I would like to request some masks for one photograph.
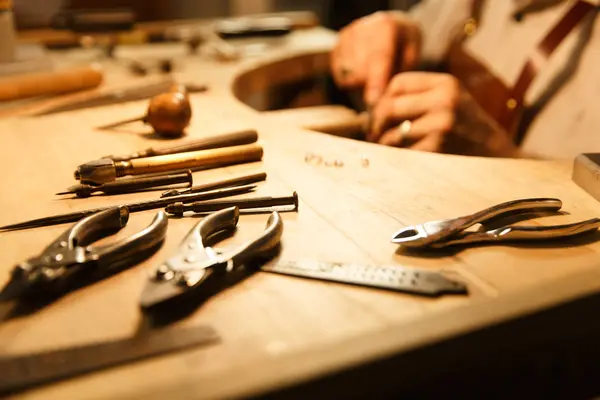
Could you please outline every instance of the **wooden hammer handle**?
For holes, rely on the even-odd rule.
[[[212,168],[217,166],[258,161],[262,160],[263,152],[263,147],[255,143],[244,145],[195,151],[159,156],[135,159],[128,161],[122,163],[124,175],[137,175],[185,169],[204,168]]]
[[[19,76],[13,76],[0,79],[0,101],[8,101],[47,95],[55,95],[78,91],[97,87],[103,82],[103,75],[99,67],[93,66],[86,66],[84,67],[76,67],[64,70],[54,72],[32,73]]]

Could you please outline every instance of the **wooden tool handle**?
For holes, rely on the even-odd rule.
[[[34,73],[0,79],[0,101],[7,101],[47,95],[56,95],[88,89],[94,88],[100,85],[103,80],[103,75],[99,67],[93,66],[83,66],[54,72]]]
[[[223,148],[196,151],[153,157],[134,159],[126,163],[125,174],[137,175],[142,174],[203,167],[211,167],[230,164],[260,161],[263,155],[263,151],[262,146],[255,144],[248,144],[250,145],[235,146]]]
[[[202,138],[200,139],[174,146],[159,148],[154,148],[148,149],[148,156],[159,156],[178,153],[201,150],[225,147],[241,145],[255,143],[258,139],[258,134],[256,130],[242,130],[244,131],[235,132]]]

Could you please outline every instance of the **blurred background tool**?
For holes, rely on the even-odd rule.
[[[99,67],[95,65],[77,67],[51,72],[42,72],[25,74],[20,76],[11,76],[0,79],[0,101],[8,101],[42,96],[55,95],[78,91],[97,87],[103,82],[103,74]]]
[[[54,29],[61,30],[68,30],[74,32],[87,33],[102,32],[100,33],[128,31],[135,28],[136,20],[136,14],[133,10],[126,8],[107,8],[103,9],[78,9],[80,10],[67,9],[59,12],[53,16],[50,26]]]
[[[141,84],[138,81],[134,84],[123,87],[115,88],[100,88],[75,94],[65,95],[64,97],[52,99],[41,104],[27,106],[24,112],[25,115],[34,116],[47,115],[57,113],[82,109],[123,103],[132,101],[148,99],[168,91],[175,83],[172,78],[162,78],[158,80],[143,80]],[[207,91],[207,86],[200,84],[184,84],[187,93],[197,93]]]
[[[293,28],[293,23],[292,18],[271,16],[272,17],[253,17],[231,18],[218,21],[215,25],[215,31],[222,39],[257,37],[275,37],[289,34]]]
[[[131,34],[135,27],[137,17],[135,12],[128,8],[108,8],[104,7],[97,9],[66,9],[57,13],[52,17],[50,25],[53,29],[60,31],[69,31],[81,35],[80,40],[81,46],[87,48],[98,48],[100,51],[99,58],[113,58],[118,40],[117,34],[124,35]],[[105,38],[100,39],[94,35],[101,35]]]
[[[24,44],[18,42],[14,9],[14,5],[12,0],[0,0],[0,76],[7,76],[51,70],[52,64],[42,45],[35,43]]]
[[[226,147],[255,143],[258,139],[258,134],[256,130],[243,130],[241,131],[218,135],[187,142],[173,146],[158,148],[149,148],[129,155],[117,156],[110,155],[101,158],[109,158],[115,161],[127,161],[132,159],[157,156],[202,150]]]
[[[83,183],[100,184],[113,181],[117,178],[128,175],[138,175],[197,168],[213,168],[228,165],[258,161],[262,160],[263,152],[262,146],[255,144],[243,145],[173,154],[168,155],[134,159],[127,161],[114,161],[108,158],[96,160],[80,165],[74,173],[75,178]]]
[[[57,195],[74,194],[78,197],[87,197],[96,192],[102,192],[106,194],[117,194],[134,192],[145,189],[154,188],[163,188],[166,186],[183,183],[187,184],[188,187],[192,187],[193,179],[192,173],[189,169],[187,172],[172,174],[162,174],[151,176],[145,176],[134,178],[129,178],[119,179],[115,181],[96,186],[85,184],[81,184],[70,187],[67,191],[57,193]]]
[[[192,112],[187,90],[184,85],[173,85],[168,92],[159,94],[151,99],[146,112],[144,116],[134,118],[98,127],[97,129],[105,130],[129,123],[140,121],[151,126],[157,134],[170,137],[177,137],[181,136],[191,120]]]

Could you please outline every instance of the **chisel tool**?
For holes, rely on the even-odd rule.
[[[213,168],[233,164],[260,161],[263,155],[263,148],[256,144],[251,144],[215,149],[204,150],[150,157],[116,162],[109,158],[100,159],[80,165],[74,173],[75,178],[83,183],[95,184],[97,185],[113,181],[117,178],[128,175],[137,175],[171,171],[194,168]]]

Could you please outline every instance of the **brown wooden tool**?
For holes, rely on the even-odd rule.
[[[151,126],[157,134],[170,137],[177,137],[181,136],[191,120],[192,112],[187,91],[184,85],[173,85],[168,92],[162,93],[156,96],[151,99],[147,110],[146,115],[98,127],[98,129],[110,129],[128,123],[140,121]]]
[[[117,178],[128,175],[138,175],[197,168],[213,168],[233,164],[261,161],[263,154],[263,147],[257,144],[249,144],[215,149],[203,150],[143,158],[134,159],[127,161],[114,161],[108,158],[96,160],[80,165],[74,173],[75,177],[83,183],[95,184],[97,185],[113,181]]]
[[[19,76],[13,76],[0,79],[0,101],[9,101],[42,96],[63,94],[97,87],[103,82],[103,74],[100,68],[94,65],[79,67],[52,72],[43,72],[26,74]]]
[[[205,137],[191,141],[172,146],[155,148],[151,147],[131,154],[118,156],[112,155],[106,156],[101,158],[109,158],[115,161],[127,161],[132,159],[157,156],[193,151],[210,149],[241,145],[255,143],[258,139],[258,132],[252,129],[248,129],[219,135]]]

